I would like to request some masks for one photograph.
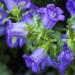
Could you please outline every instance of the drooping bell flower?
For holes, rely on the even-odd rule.
[[[44,60],[41,65],[41,69],[44,70],[48,67],[51,67],[49,66],[54,67],[55,67],[55,60],[51,58],[49,57],[51,56],[47,56]]]
[[[66,66],[65,64],[60,63],[56,63],[56,67],[58,70],[60,74],[61,75],[65,75],[65,71],[67,67]]]
[[[13,0],[3,0],[3,1],[5,4],[8,10],[11,11],[16,7],[18,7],[15,1]]]
[[[62,52],[58,55],[57,59],[61,62],[66,64],[67,63],[68,64],[72,61],[74,57],[73,58],[73,54],[69,49],[66,43],[65,43],[63,47],[64,47]]]
[[[65,73],[66,68],[70,65],[68,64],[71,64],[72,60],[73,62],[74,57],[73,53],[70,51],[66,43],[65,45],[64,43],[63,50],[57,57],[57,60],[60,61],[56,64],[57,68],[59,71],[61,75],[64,75]]]
[[[33,4],[31,0],[15,0],[20,10],[24,10],[31,9],[36,9],[36,6]]]
[[[39,7],[32,3],[30,9],[35,11],[38,10]]]
[[[58,21],[61,20],[62,22],[65,18],[65,16],[63,14],[63,10],[61,8],[57,7],[56,8],[54,4],[50,4],[48,5],[47,6],[47,10],[50,18]]]
[[[33,72],[37,72],[40,71],[40,65],[47,56],[47,55],[44,49],[43,48],[39,48],[37,49],[29,56],[28,56],[24,54],[23,57],[28,68],[31,68]]]
[[[21,21],[25,22],[29,24],[33,24],[33,12],[31,11],[28,12],[23,14],[21,20]]]
[[[58,7],[54,7],[56,6],[53,4],[48,4],[47,7],[43,7],[41,8],[37,11],[40,15],[41,17],[41,21],[45,28],[47,29],[51,29],[55,26],[58,21],[62,21],[66,18],[65,17],[63,14],[63,10]]]
[[[26,26],[27,25],[23,22],[13,23],[10,22],[12,21],[8,21],[7,26],[7,42],[8,46],[12,48],[17,46],[22,47],[25,41],[25,37],[28,33],[29,32],[24,29]]]
[[[8,36],[6,38],[7,44],[10,48],[14,48],[18,47],[22,48],[23,46],[26,42],[25,43],[25,38],[20,37],[16,37]]]
[[[24,10],[28,8],[30,8],[31,4],[31,0],[15,0],[17,4],[20,9]]]
[[[3,23],[3,21],[7,16],[7,15],[4,9],[0,7],[0,25],[4,24]]]
[[[4,25],[0,25],[0,36],[4,36],[2,35],[6,34],[6,26]]]
[[[16,37],[8,36],[7,34],[6,39],[6,40],[8,47],[13,48],[17,47],[18,45],[18,38]]]
[[[71,16],[75,14],[75,0],[67,0],[66,7],[69,12]]]

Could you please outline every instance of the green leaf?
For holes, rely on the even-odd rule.
[[[67,42],[69,47],[74,54],[75,54],[75,41],[70,39],[68,39]]]
[[[17,39],[17,37],[13,37],[12,40],[12,42],[14,45]]]
[[[68,29],[67,32],[68,38],[73,40],[74,34],[74,33],[73,29]]]
[[[11,11],[7,11],[8,15],[9,13],[9,18],[13,19],[17,21],[19,21],[20,20],[21,12],[17,7],[13,7],[15,8]]]
[[[70,26],[75,25],[75,15],[74,15],[70,17],[67,22],[68,26],[72,27]]]
[[[55,58],[56,58],[57,54],[59,53],[59,49],[57,49],[57,45],[56,45],[52,43],[49,45],[48,55],[49,53],[50,57]]]
[[[35,15],[33,19],[33,22],[36,27],[40,24],[38,24],[39,22],[39,16],[37,15]]]
[[[0,7],[4,8],[4,4],[0,2]]]

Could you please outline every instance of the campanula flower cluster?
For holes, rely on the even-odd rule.
[[[0,36],[6,35],[6,42],[9,48],[25,48],[24,51],[25,52],[22,56],[23,59],[27,67],[30,69],[34,72],[38,72],[42,70],[45,70],[47,67],[51,67],[55,68],[59,71],[60,75],[65,75],[65,72],[68,67],[72,62],[74,60],[75,52],[75,48],[73,48],[75,44],[74,40],[75,32],[75,22],[74,23],[73,19],[75,20],[75,17],[73,16],[75,13],[75,0],[67,0],[66,4],[65,5],[67,10],[70,14],[71,18],[66,22],[68,22],[67,29],[66,28],[65,33],[63,33],[59,30],[63,30],[59,27],[58,26],[63,24],[60,24],[65,21],[66,17],[65,18],[64,12],[62,8],[52,3],[49,4],[44,7],[39,7],[35,5],[32,1],[33,0],[1,0],[0,2],[1,2],[3,6],[0,6]],[[73,21],[72,23],[70,22]],[[58,27],[58,29],[56,28]]]

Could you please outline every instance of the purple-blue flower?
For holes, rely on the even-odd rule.
[[[0,25],[4,24],[3,23],[3,21],[7,16],[7,15],[4,9],[0,7]]]
[[[65,42],[66,42],[68,38],[67,33],[65,33],[61,35],[61,40]]]
[[[65,17],[63,14],[63,10],[58,7],[54,7],[56,6],[53,4],[48,4],[47,7],[43,7],[41,8],[37,11],[40,15],[41,17],[41,21],[45,28],[47,29],[51,29],[55,26],[58,21],[62,21],[66,18]]]
[[[6,32],[6,26],[4,25],[0,25],[0,36],[4,35]]]
[[[22,47],[25,42],[25,37],[28,33],[29,32],[24,29],[25,27],[26,29],[26,24],[24,22],[12,23],[10,22],[12,21],[8,21],[7,26],[7,43],[9,47],[13,47],[12,48],[17,46]]]
[[[40,65],[47,56],[47,55],[44,49],[43,48],[39,48],[37,49],[29,56],[28,56],[24,54],[23,57],[27,66],[27,67],[32,69],[32,71],[36,72],[40,71]]]
[[[21,37],[19,37],[18,40],[18,44],[20,48],[26,43],[25,39]]]
[[[16,37],[8,36],[7,34],[6,39],[7,44],[10,48],[14,48],[18,46],[18,38]]]
[[[23,10],[28,9],[26,8],[30,8],[31,4],[31,0],[16,0],[16,2],[19,8]]]
[[[13,0],[3,0],[3,1],[5,4],[8,10],[11,11],[16,7],[18,7],[15,1]]]
[[[32,2],[32,0],[15,0],[19,8],[19,9],[23,10],[32,9],[37,9],[37,8]]]
[[[63,39],[67,39],[67,34],[65,33],[63,34],[62,34],[61,38]]]
[[[43,70],[46,69],[46,68],[52,66],[50,67],[55,67],[55,60],[51,58],[49,57],[51,56],[47,56],[44,60],[41,65],[41,69]]]
[[[74,57],[73,53],[70,51],[66,43],[65,43],[63,47],[63,51],[57,56],[58,63],[57,61],[56,66],[59,71],[61,75],[64,75],[65,71],[69,64],[71,64],[72,60],[73,62]]]
[[[29,24],[33,24],[33,12],[31,11],[28,12],[23,14],[21,20],[21,21],[25,22]]]
[[[56,66],[60,74],[61,75],[65,75],[65,69],[67,68],[66,65],[67,64],[57,63],[56,62]]]
[[[65,50],[63,50],[58,57],[58,60],[62,63],[69,64],[73,59],[73,55],[71,51],[67,50],[63,51]],[[65,49],[67,49],[66,47]]]
[[[75,14],[75,0],[67,0],[66,7],[69,12],[71,16]]]
[[[67,45],[65,44],[64,49],[58,56],[57,58],[59,62],[60,61],[62,63],[68,64],[72,61],[74,57],[73,58],[73,53],[70,51],[68,47],[65,47]]]

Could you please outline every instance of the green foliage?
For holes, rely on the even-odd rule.
[[[70,17],[67,21],[68,26],[71,27],[73,25],[75,25],[75,15],[74,15]]]
[[[35,15],[33,19],[33,24],[31,25],[27,24],[27,28],[24,29],[27,30],[28,30],[28,34],[26,38],[25,37],[26,41],[26,47],[25,51],[27,48],[27,51],[33,51],[37,49],[39,47],[43,47],[48,54],[52,56],[50,57],[56,57],[57,54],[62,50],[63,42],[61,39],[61,33],[57,31],[53,30],[46,30],[42,24],[40,23],[38,15]]]
[[[75,43],[75,30],[72,29],[72,26],[75,25],[75,15],[73,15],[70,19],[69,18],[67,22],[68,24],[67,28],[68,27],[67,33],[68,39],[67,41],[68,45],[74,54],[75,54],[75,45],[74,47]]]
[[[13,10],[9,12],[8,10],[7,13],[9,13],[9,17],[7,17],[15,21],[19,21],[21,16],[21,12],[20,9],[19,9],[16,7],[15,6]]]
[[[74,41],[70,39],[67,40],[68,45],[74,54],[75,54],[75,41]]]
[[[74,30],[70,28],[67,30],[67,32],[68,38],[73,40],[74,38]]]
[[[50,42],[49,49],[50,49],[49,52],[50,56],[56,58],[56,55],[59,54],[62,49],[64,43],[61,39],[61,35],[60,32],[56,31],[52,31],[50,34],[51,40],[51,44]]]

